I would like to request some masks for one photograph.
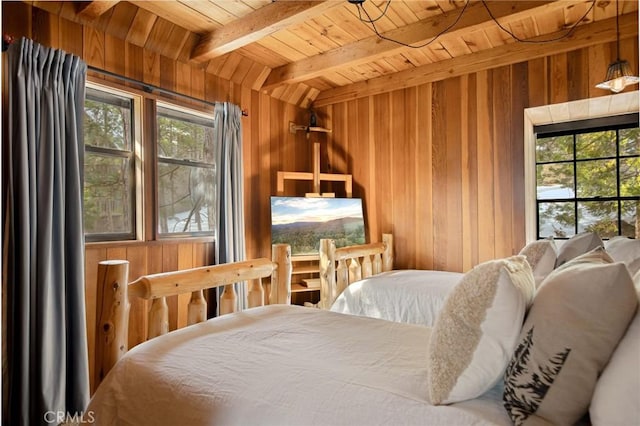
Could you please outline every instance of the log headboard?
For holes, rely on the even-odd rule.
[[[334,239],[320,239],[319,259],[320,279],[321,286],[319,307],[323,309],[329,309],[335,300],[349,284],[376,274],[392,270],[394,261],[393,234],[382,234],[382,242],[336,248]]]
[[[237,311],[237,296],[233,283],[248,281],[248,307],[262,306],[266,304],[289,304],[291,295],[291,250],[289,244],[273,244],[272,249],[272,259],[261,258],[237,262],[148,275],[143,276],[128,284],[128,261],[112,260],[100,262],[98,268],[98,291],[101,296],[97,308],[95,359],[95,385],[99,384],[111,368],[127,351],[129,311],[129,297],[138,297],[152,301],[148,314],[147,340],[168,332],[168,314],[167,297],[186,293],[192,294],[187,309],[188,326],[206,320],[206,301],[204,297],[204,290],[224,286],[219,305],[220,315]],[[270,278],[270,291],[265,293],[263,278]]]

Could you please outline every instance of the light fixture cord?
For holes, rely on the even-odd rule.
[[[357,3],[358,15],[361,22],[370,24],[375,34],[381,39],[395,43],[406,47],[418,49],[425,47],[436,41],[437,39],[452,28],[458,23],[470,2],[470,0],[466,0],[464,5],[454,22],[434,36],[427,42],[417,45],[409,44],[386,36],[379,32],[374,23],[385,16],[391,2],[392,1],[388,0],[386,6],[379,16],[373,20],[362,4],[365,2]],[[481,0],[481,2],[491,18],[500,30],[508,34],[515,40],[522,43],[540,44],[554,42],[561,40],[570,36],[581,22],[583,22],[588,15],[593,9],[597,0],[592,0],[588,9],[581,18],[569,27],[565,33],[551,39],[537,40],[522,39],[510,30],[501,24],[491,11],[485,0]],[[618,0],[616,0],[616,24],[618,27]],[[618,57],[619,55],[619,33],[618,35]],[[362,12],[367,16],[367,19],[363,19]]]
[[[617,45],[616,43],[617,51],[617,61],[620,61],[620,42],[619,21],[619,15],[618,4],[618,0],[616,0],[616,39]]]
[[[470,0],[466,0],[464,5],[461,11],[452,23],[430,39],[430,40],[424,43],[417,45],[410,44],[385,36],[377,30],[374,22],[385,16],[390,2],[390,0],[389,1],[382,14],[374,20],[372,19],[367,11],[361,3],[357,4],[358,12],[361,21],[365,23],[370,23],[375,34],[381,39],[407,47],[417,49],[425,47],[436,41],[439,37],[456,25],[459,21],[469,4]],[[362,19],[360,10],[364,12],[368,19],[368,20]]]

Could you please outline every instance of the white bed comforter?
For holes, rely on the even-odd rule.
[[[99,387],[88,407],[99,425],[373,425],[483,425],[510,424],[498,388],[478,399],[448,406],[433,406],[428,403],[425,379],[428,370],[426,350],[431,328],[341,314],[297,306],[273,305],[226,316],[177,331],[135,347],[113,369]]]
[[[433,326],[436,318],[444,303],[446,297],[453,288],[463,277],[463,273],[428,270],[395,270],[376,275],[351,284],[336,299],[330,310],[341,313],[385,319],[391,321]]]

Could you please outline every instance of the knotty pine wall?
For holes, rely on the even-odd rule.
[[[289,122],[307,123],[306,110],[274,99],[236,83],[218,77],[200,68],[168,58],[109,35],[99,30],[75,23],[22,2],[2,2],[3,33],[17,37],[26,36],[46,46],[58,48],[82,57],[89,65],[157,86],[209,101],[229,101],[241,106],[250,115],[243,118],[243,146],[246,236],[247,257],[271,257],[270,234],[270,195],[276,195],[276,170],[311,171],[311,151],[302,131],[295,135],[289,133]],[[91,375],[93,378],[93,354],[95,330],[97,263],[106,259],[125,259],[130,261],[129,279],[133,280],[141,275],[194,267],[214,263],[212,239],[191,239],[93,244],[86,244],[86,281],[87,319]],[[142,340],[146,330],[146,308],[141,301],[132,301],[129,344],[133,346]],[[170,328],[175,329],[177,324],[186,324],[186,313],[175,300],[170,301]],[[312,189],[293,183],[286,186],[292,194],[308,192]]]
[[[369,236],[376,241],[382,232],[393,232],[395,237],[396,267],[464,271],[485,260],[515,254],[525,245],[524,152],[523,112],[525,108],[602,96],[611,94],[593,86],[604,78],[608,64],[615,58],[615,43],[606,43],[565,53],[483,71],[396,91],[333,104],[318,110],[319,120],[333,131],[324,163],[333,172],[351,171],[354,177],[354,195],[364,198]],[[621,41],[621,57],[627,59],[636,75],[638,71],[638,36]]]

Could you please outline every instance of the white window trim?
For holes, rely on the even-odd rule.
[[[133,138],[134,148],[135,178],[135,204],[136,208],[135,227],[135,241],[140,241],[144,240],[144,196],[143,161],[142,125],[143,115],[143,100],[142,96],[128,91],[118,89],[91,81],[86,81],[86,87],[123,97],[131,99],[133,103],[133,114],[134,122],[133,129],[134,133]]]
[[[631,113],[640,111],[639,100],[639,90],[612,95],[569,102],[524,109],[524,150],[525,172],[525,234],[527,243],[531,242],[536,240],[536,183],[535,150],[536,137],[534,131],[534,126],[547,124],[582,120]]]

